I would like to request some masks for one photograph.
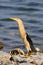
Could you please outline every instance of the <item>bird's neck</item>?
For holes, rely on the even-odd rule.
[[[22,21],[20,20],[18,20],[18,25],[21,38],[24,39],[24,38],[26,34],[24,26]]]

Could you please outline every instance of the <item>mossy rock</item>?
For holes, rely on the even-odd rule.
[[[1,51],[4,47],[4,43],[0,42],[0,49]]]

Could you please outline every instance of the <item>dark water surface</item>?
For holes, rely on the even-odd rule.
[[[6,45],[5,46],[3,50],[4,51],[9,51],[14,47],[18,47],[23,49],[24,51],[25,49],[25,48],[22,40],[19,34],[18,26],[16,22],[8,20],[8,18],[15,17],[20,17],[22,19],[26,30],[29,34],[33,42],[35,47],[39,47],[42,51],[43,49],[43,0],[0,0],[0,42],[2,42]]]

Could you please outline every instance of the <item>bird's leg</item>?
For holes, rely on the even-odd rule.
[[[34,54],[34,52],[30,51],[25,54],[25,58],[32,57]]]
[[[30,50],[28,53],[28,56],[32,56],[33,54],[32,50],[31,52]]]
[[[29,52],[26,52],[25,54],[25,58],[28,58],[31,54],[30,50]]]
[[[25,55],[25,58],[28,58],[29,56],[27,52]]]

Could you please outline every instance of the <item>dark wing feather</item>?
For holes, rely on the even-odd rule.
[[[29,43],[30,43],[30,47],[33,52],[36,52],[36,50],[34,46],[33,47],[33,43],[29,35],[26,33],[26,38]]]

